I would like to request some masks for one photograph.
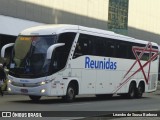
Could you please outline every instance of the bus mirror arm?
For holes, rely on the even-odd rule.
[[[52,54],[54,50],[58,47],[63,46],[66,44],[64,43],[59,43],[55,44],[49,47],[47,51],[47,59],[51,59]]]
[[[10,43],[5,45],[4,45],[1,50],[1,58],[4,58],[5,56],[6,47],[7,48],[8,48],[14,45],[16,43]]]

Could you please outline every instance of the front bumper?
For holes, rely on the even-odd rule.
[[[51,94],[50,90],[49,89],[49,85],[51,84],[47,84],[35,87],[19,87],[15,86],[10,83],[8,85],[8,92],[11,93],[17,94],[30,95],[45,96],[50,96]]]

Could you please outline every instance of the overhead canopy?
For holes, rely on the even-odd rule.
[[[35,21],[24,20],[16,18],[6,16],[2,15],[0,15],[0,34],[3,34],[16,36],[23,30],[27,28],[39,25],[41,25],[44,23],[33,22]]]

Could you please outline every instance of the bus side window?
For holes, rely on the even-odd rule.
[[[83,55],[82,52],[82,45],[78,42],[76,46],[76,48],[75,52],[74,57],[78,57]]]
[[[127,44],[123,43],[121,43],[120,41],[116,43],[116,58],[127,58],[128,48]]]
[[[74,53],[73,58],[76,58],[84,55],[88,55],[89,53],[89,41],[85,35],[83,36],[84,35],[80,35],[79,39],[76,45],[76,48]]]
[[[95,37],[93,47],[94,45],[93,51],[93,55],[100,56],[105,56],[106,52],[105,50],[104,39],[100,37]]]
[[[106,57],[115,57],[115,45],[114,41],[106,41],[105,45]]]
[[[56,72],[64,68],[66,64],[70,50],[76,35],[76,33],[68,32],[67,33],[63,33],[59,35],[58,39],[58,43],[65,43],[65,45],[57,48],[54,50],[52,57],[52,66],[51,70],[52,69],[51,71]]]
[[[128,59],[136,59],[134,54],[132,50],[133,45],[134,46],[133,42],[132,44],[128,44]]]
[[[158,47],[156,46],[152,46],[152,49],[157,49],[158,51]],[[154,61],[158,59],[158,56],[153,60]],[[155,55],[154,54],[153,52],[151,56]]]

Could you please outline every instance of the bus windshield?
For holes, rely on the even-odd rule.
[[[27,77],[46,76],[49,70],[49,68],[51,60],[46,59],[47,51],[49,47],[57,42],[56,35],[52,35],[48,36],[19,36],[16,41],[15,44],[13,52],[12,59],[10,65],[10,74],[11,74],[18,77]]]

